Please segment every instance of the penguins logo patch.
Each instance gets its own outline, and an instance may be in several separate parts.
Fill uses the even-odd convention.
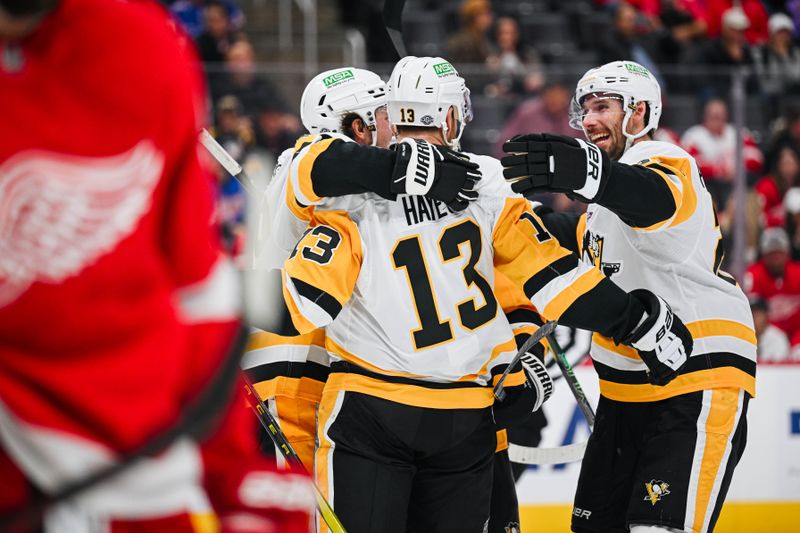
[[[650,501],[653,506],[665,496],[670,494],[669,488],[669,484],[663,481],[653,479],[650,482],[644,483],[647,491],[647,496],[645,496],[644,501]]]

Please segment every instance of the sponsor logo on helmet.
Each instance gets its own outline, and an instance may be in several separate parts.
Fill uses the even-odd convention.
[[[354,78],[353,72],[349,69],[343,71],[337,72],[326,77],[322,81],[326,88],[330,87],[334,85],[342,82],[348,79]]]
[[[445,62],[434,65],[433,68],[435,72],[438,76],[442,76],[450,74],[455,74],[456,72],[455,68],[448,62]]]
[[[649,482],[645,483],[647,494],[644,499],[644,501],[650,501],[653,506],[665,496],[670,494],[669,488],[669,484],[663,481],[653,479]]]
[[[650,77],[650,72],[645,68],[637,64],[625,63],[624,65],[629,72],[643,76]]]
[[[434,123],[434,119],[432,116],[428,115],[424,115],[420,120],[424,125],[429,126]]]

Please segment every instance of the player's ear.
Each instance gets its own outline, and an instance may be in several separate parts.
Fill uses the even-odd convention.
[[[454,106],[450,106],[446,117],[447,131],[448,141],[454,138],[456,134],[458,123],[457,125],[456,111]]]
[[[360,118],[355,118],[352,123],[352,129],[355,136],[355,140],[361,144],[368,143],[370,140],[370,133],[364,121]]]

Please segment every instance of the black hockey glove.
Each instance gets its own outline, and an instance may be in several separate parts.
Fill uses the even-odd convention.
[[[525,420],[530,414],[539,410],[544,402],[551,397],[553,390],[553,383],[543,363],[545,350],[544,346],[541,342],[532,347],[530,351],[524,354],[521,359],[521,364],[526,376],[526,383],[521,386],[505,387],[506,395],[504,401],[496,401],[493,407],[493,414],[497,425],[504,427],[513,426]]]
[[[477,164],[469,161],[468,157],[445,147],[433,145],[426,141],[407,138],[396,145],[397,157],[392,177],[391,192],[397,194],[422,195],[442,202],[452,211],[461,211],[467,207],[469,203],[477,199],[476,184],[482,178]]]
[[[513,190],[527,197],[539,192],[565,192],[571,197],[587,202],[593,202],[600,198],[607,182],[611,167],[608,155],[594,144],[566,136],[546,134],[536,134],[518,135],[503,144],[503,150],[510,154],[502,158],[501,162],[504,168],[504,176],[512,185]]]
[[[631,296],[636,298],[644,305],[646,312],[645,318],[622,342],[635,348],[648,368],[648,380],[655,385],[665,385],[677,376],[680,369],[686,362],[693,349],[693,340],[689,331],[664,300],[650,291],[643,289],[638,289],[631,292]]]

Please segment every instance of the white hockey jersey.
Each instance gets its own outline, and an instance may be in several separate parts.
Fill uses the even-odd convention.
[[[716,387],[739,387],[755,395],[756,337],[747,299],[731,276],[720,270],[722,258],[721,234],[710,196],[706,189],[694,159],[684,149],[670,143],[647,141],[634,144],[620,159],[621,163],[642,165],[660,174],[670,187],[677,208],[671,218],[647,228],[634,228],[627,225],[613,212],[597,204],[590,204],[578,229],[579,244],[584,262],[595,265],[627,292],[642,287],[663,297],[687,326],[694,339],[693,353],[679,376],[666,386],[661,387],[648,384],[645,373],[646,367],[632,348],[617,345],[599,334],[594,334],[591,351],[600,379],[601,393],[608,398],[623,401],[654,401],[685,393]]]
[[[393,202],[374,195],[352,196],[326,200],[325,210],[317,206],[313,215],[314,222],[295,249],[284,270],[284,295],[295,325],[301,333],[326,326],[326,348],[331,357],[331,372],[325,390],[350,390],[378,396],[397,402],[432,408],[480,408],[493,404],[491,385],[516,352],[512,331],[493,291],[496,269],[527,294],[546,319],[559,319],[565,312],[592,317],[585,319],[600,329],[617,320],[590,306],[591,298],[580,298],[597,290],[610,295],[612,308],[623,309],[628,297],[608,283],[599,271],[581,262],[549,235],[524,198],[510,198],[499,161],[492,158],[468,154],[481,168],[480,198],[461,213],[450,213],[441,203],[421,197],[403,195]],[[301,159],[295,158],[301,171],[290,185],[310,203],[318,201],[308,183],[308,168]]]

